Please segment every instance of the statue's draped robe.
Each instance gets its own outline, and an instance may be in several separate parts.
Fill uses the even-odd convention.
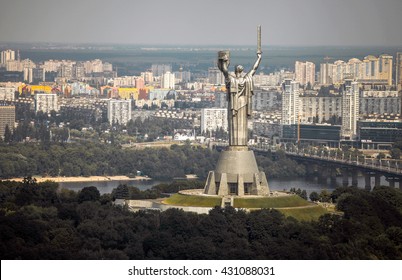
[[[228,95],[228,104],[229,108],[228,113],[229,141],[229,146],[246,146],[248,139],[248,133],[247,120],[252,114],[252,105],[251,98],[253,94],[253,82],[251,74],[247,74],[243,77],[239,77],[231,76],[226,80],[226,84]]]

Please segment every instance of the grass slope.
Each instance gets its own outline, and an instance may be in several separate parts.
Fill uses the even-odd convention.
[[[306,206],[310,205],[309,202],[296,195],[291,195],[287,196],[273,197],[249,198],[240,198],[242,199],[236,198],[234,200],[234,208],[270,208],[293,207],[297,207]]]
[[[296,195],[289,195],[291,196],[273,197],[249,198],[235,199],[234,204],[235,208],[275,208],[286,216],[291,216],[300,221],[307,221],[318,220],[319,217],[327,213],[332,212],[321,206],[312,204]],[[221,198],[219,197],[198,196],[192,195],[185,195],[177,193],[168,198],[163,201],[166,204],[180,206],[207,207],[221,206]]]
[[[185,206],[204,207],[209,207],[220,206],[221,204],[221,198],[217,197],[198,196],[184,195],[178,193],[171,196],[163,201],[165,204],[181,206]]]

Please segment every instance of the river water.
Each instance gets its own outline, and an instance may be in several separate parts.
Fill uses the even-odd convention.
[[[309,180],[305,178],[300,178],[272,179],[268,178],[268,184],[271,191],[278,191],[289,190],[292,188],[306,190],[308,195],[314,191],[318,193],[325,189],[331,191],[337,187],[342,186],[342,178],[338,176],[335,186],[331,186],[328,179],[328,183],[319,182],[315,179]],[[170,183],[173,181],[144,180],[122,180],[118,181],[104,181],[82,182],[63,182],[58,184],[63,188],[78,191],[87,186],[93,186],[97,187],[101,194],[109,193],[120,184],[125,184],[136,187],[141,190],[149,189],[153,186],[162,183]],[[358,177],[358,188],[364,188],[365,184],[364,177]],[[383,176],[381,179],[381,185],[389,185]],[[374,177],[371,185],[374,186]]]

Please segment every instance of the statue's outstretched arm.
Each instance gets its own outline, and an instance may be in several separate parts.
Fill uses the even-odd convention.
[[[218,62],[218,67],[223,74],[225,78],[228,78],[229,77],[228,66],[228,61],[226,60],[222,60]]]
[[[253,67],[248,74],[252,75],[251,76],[255,74],[255,73],[258,68],[261,61],[262,54],[261,52],[257,52],[257,59]]]

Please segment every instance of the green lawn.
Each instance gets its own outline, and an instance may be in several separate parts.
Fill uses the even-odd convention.
[[[234,208],[270,208],[293,207],[306,206],[310,205],[309,202],[296,195],[290,195],[288,196],[272,197],[252,198],[248,198],[234,199]]]
[[[221,198],[219,197],[196,196],[188,195],[184,195],[177,193],[166,199],[163,202],[170,205],[186,206],[203,207],[209,207],[220,206],[221,204]]]
[[[321,216],[327,213],[331,213],[327,209],[321,206],[312,204],[296,195],[288,195],[290,196],[251,198],[234,199],[234,204],[235,208],[275,208],[286,216],[291,216],[300,221],[307,221],[316,220]],[[168,198],[163,201],[165,204],[181,206],[208,207],[221,206],[221,198],[219,197],[198,196],[192,195],[185,195],[177,193]]]

